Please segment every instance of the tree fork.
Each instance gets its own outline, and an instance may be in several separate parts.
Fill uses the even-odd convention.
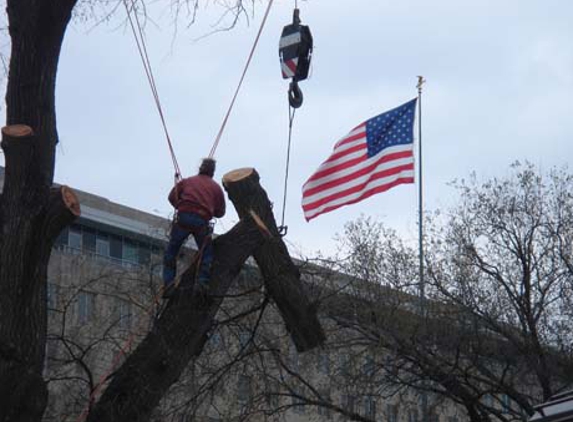
[[[213,240],[214,256],[208,297],[202,297],[194,293],[193,288],[197,266],[196,261],[183,273],[180,284],[151,331],[115,373],[105,391],[87,415],[87,422],[114,422],[120,420],[144,422],[149,420],[154,409],[171,386],[179,377],[192,358],[200,354],[208,338],[207,333],[211,329],[215,315],[228,289],[249,256],[254,255],[261,267],[267,288],[278,305],[299,350],[307,350],[324,342],[324,334],[313,309],[307,302],[302,290],[298,270],[291,261],[285,246],[279,236],[267,195],[258,182],[259,178],[254,169],[248,169],[244,172],[236,171],[225,175],[224,184],[242,220],[228,232]],[[293,304],[285,303],[292,299]],[[285,294],[285,298],[276,296]]]
[[[287,248],[280,235],[274,217],[271,204],[265,191],[259,183],[260,177],[254,168],[242,168],[230,172],[224,175],[223,184],[241,219],[254,213],[259,217],[257,223],[261,227],[269,234],[266,238],[264,243],[255,250],[254,257],[262,273],[266,289],[278,308],[296,347],[299,352],[307,351],[324,343],[325,335],[316,313],[316,308],[309,302],[300,279],[300,273],[290,257]]]

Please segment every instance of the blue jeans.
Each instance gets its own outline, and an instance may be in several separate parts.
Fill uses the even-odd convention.
[[[165,287],[171,285],[176,275],[177,267],[176,269],[177,256],[183,243],[184,243],[191,233],[200,251],[202,250],[199,272],[199,282],[205,285],[208,284],[210,277],[210,269],[213,258],[213,251],[211,239],[209,239],[211,228],[210,230],[209,221],[205,220],[197,214],[180,212],[177,217],[177,219],[173,224],[171,229],[169,242],[165,251],[163,263],[163,278]]]

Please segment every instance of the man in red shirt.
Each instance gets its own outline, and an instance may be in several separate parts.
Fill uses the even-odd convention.
[[[211,233],[210,220],[214,217],[221,218],[225,213],[225,201],[222,189],[213,179],[216,163],[214,159],[206,158],[202,162],[197,175],[181,180],[171,191],[168,198],[170,203],[176,208],[176,215],[171,229],[169,242],[164,255],[163,270],[164,289],[163,298],[171,297],[175,289],[176,264],[177,256],[182,245],[191,233],[198,247],[201,258],[198,279],[195,284],[204,292],[209,284],[211,263],[213,259],[213,251],[210,237]]]

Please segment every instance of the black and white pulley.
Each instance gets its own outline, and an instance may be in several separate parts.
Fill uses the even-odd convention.
[[[300,23],[299,9],[295,8],[293,14],[293,22],[283,28],[279,44],[279,52],[282,74],[284,79],[292,78],[289,88],[289,104],[294,108],[298,108],[302,105],[303,99],[302,92],[298,86],[298,82],[307,79],[309,72],[313,47],[313,39],[309,27]]]

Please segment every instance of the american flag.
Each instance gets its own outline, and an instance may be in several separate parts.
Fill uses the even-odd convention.
[[[405,104],[365,121],[337,142],[331,155],[306,182],[303,187],[302,207],[307,221],[319,215],[359,201],[400,184],[414,183],[414,149],[413,140],[416,98]]]

